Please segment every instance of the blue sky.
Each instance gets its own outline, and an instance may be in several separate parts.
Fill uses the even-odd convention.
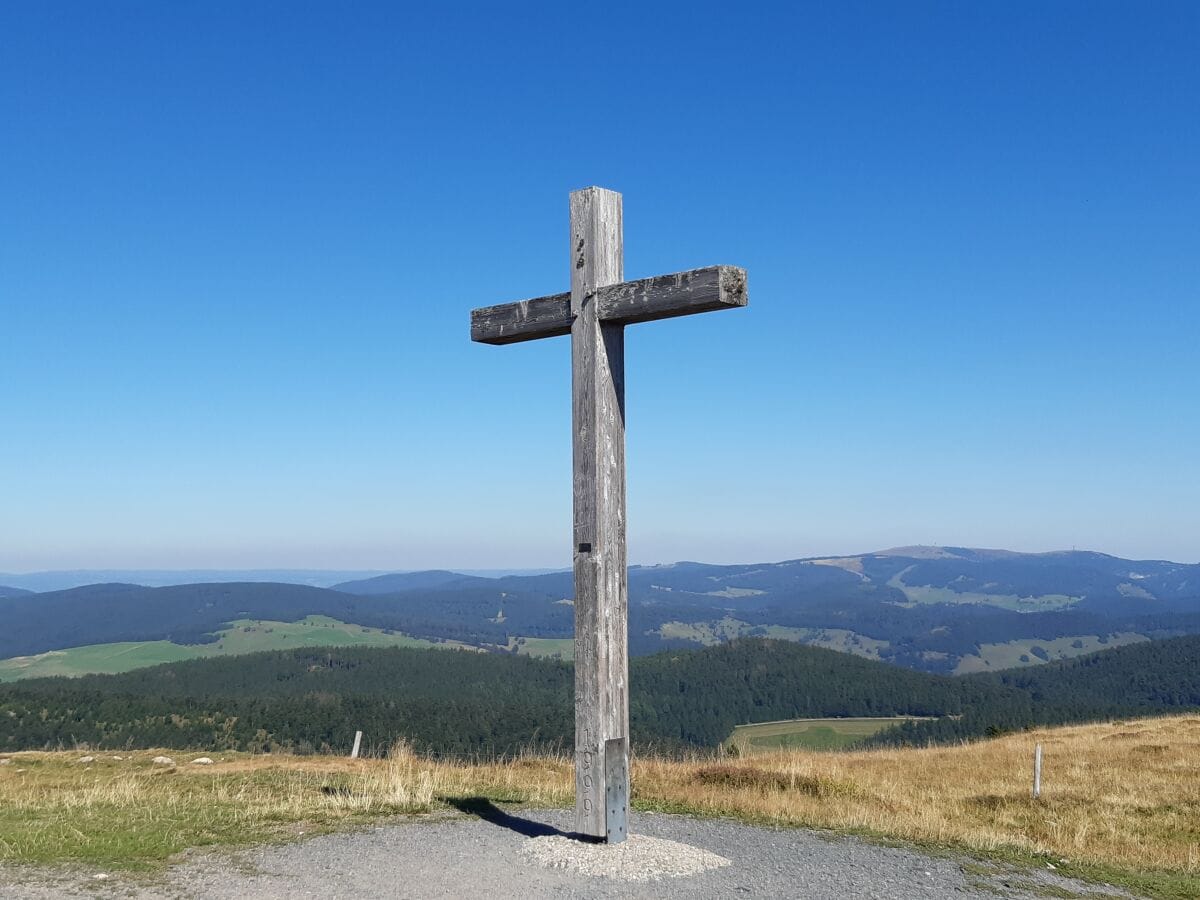
[[[594,183],[624,193],[627,278],[727,262],[750,270],[750,308],[630,327],[627,333],[630,557],[633,562],[770,560],[928,542],[1044,551],[1075,546],[1129,556],[1200,561],[1200,361],[1200,6],[1193,3],[929,3],[533,5],[7,2],[0,14],[0,572],[75,567],[503,567],[568,565],[570,546],[569,339],[491,348],[468,341],[469,308],[567,289],[567,192]]]

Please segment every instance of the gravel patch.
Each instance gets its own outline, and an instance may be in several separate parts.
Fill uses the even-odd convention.
[[[1025,900],[1047,897],[1130,897],[1125,892],[1063,878],[1051,872],[1007,867],[962,857],[936,856],[808,830],[760,827],[729,821],[640,812],[631,822],[633,833],[625,845],[605,846],[577,843],[567,835],[574,818],[569,810],[505,811],[484,802],[473,805],[474,815],[434,815],[401,820],[359,831],[337,833],[248,850],[193,853],[154,879],[91,869],[34,870],[0,866],[0,899],[98,898],[102,900],[312,900],[359,900],[381,898],[647,898],[783,897],[810,900],[996,900],[997,896]],[[674,870],[679,857],[728,863],[686,873]]]
[[[641,882],[697,875],[708,870],[730,865],[729,858],[678,842],[635,833],[621,843],[612,845],[583,842],[569,837],[555,835],[527,839],[522,848],[523,856],[546,868],[562,869],[587,877],[602,877],[630,882]]]

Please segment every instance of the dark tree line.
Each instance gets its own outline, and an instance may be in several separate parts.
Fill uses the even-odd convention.
[[[529,747],[570,748],[573,738],[573,668],[565,662],[507,655],[398,648],[345,647],[286,651],[176,663],[110,676],[40,679],[0,686],[0,751],[86,746],[101,749],[165,746],[183,749],[318,752],[345,752],[359,728],[376,747],[403,736],[426,754],[457,756],[508,754]],[[967,739],[1025,727],[1200,708],[1200,636],[1123,647],[1036,668],[955,678],[916,672],[826,649],[752,638],[700,650],[670,651],[633,660],[631,667],[631,726],[636,746],[664,751],[716,746],[737,724],[793,718],[908,715],[941,717],[888,730],[872,740],[879,745]]]
[[[869,742],[878,745],[915,745],[971,739],[1038,726],[1066,724],[1200,708],[1200,636],[1190,636],[1130,645],[1028,668],[967,676],[959,680],[964,696],[962,717],[907,724],[881,733]],[[978,692],[972,701],[965,701],[971,692]]]

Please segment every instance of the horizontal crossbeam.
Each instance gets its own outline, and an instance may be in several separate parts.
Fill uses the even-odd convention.
[[[746,306],[748,301],[746,274],[744,269],[731,266],[714,266],[674,274],[618,283],[599,288],[596,297],[599,320],[606,322],[629,324],[723,309]],[[471,310],[471,340],[498,345],[569,334],[574,317],[571,312],[570,292]]]

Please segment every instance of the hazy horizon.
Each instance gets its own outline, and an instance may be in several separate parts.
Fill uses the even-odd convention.
[[[435,570],[444,570],[469,575],[495,577],[499,574],[525,574],[571,570],[570,560],[556,565],[463,566],[451,564],[359,567],[266,565],[232,566],[217,565],[172,567],[108,565],[0,571],[0,585],[6,576],[25,577],[44,575],[63,575],[81,572],[98,573],[134,573],[172,575],[187,573],[216,573],[264,575],[274,573],[325,575],[345,575],[344,579]],[[747,565],[761,563],[767,564],[795,560],[862,556],[897,549],[936,547],[953,547],[974,550],[988,550],[1035,554],[1048,554],[1074,552],[1092,552],[1132,561],[1161,561],[1189,565],[1200,564],[1200,560],[1179,559],[1161,555],[1130,556],[1091,547],[1057,547],[1045,549],[1017,550],[1011,547],[984,546],[955,542],[938,544],[909,542],[855,551],[803,553],[769,557],[760,555],[741,558],[716,559],[690,555],[669,559],[630,561],[631,566],[653,567],[688,562],[710,565]]]

